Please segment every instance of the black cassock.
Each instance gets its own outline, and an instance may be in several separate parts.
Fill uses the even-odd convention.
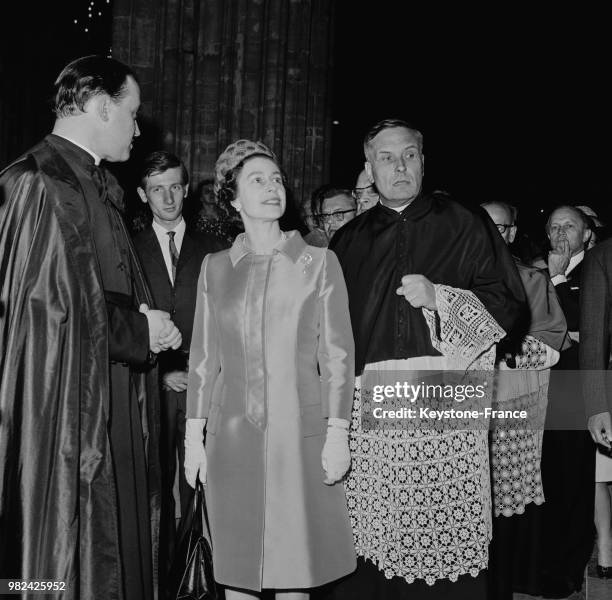
[[[421,309],[413,308],[404,297],[395,294],[404,275],[413,274],[425,275],[431,282],[473,292],[496,321],[507,331],[518,325],[526,313],[523,287],[511,255],[494,225],[483,211],[472,211],[451,200],[444,194],[420,195],[402,211],[398,212],[379,204],[350,222],[336,233],[329,246],[338,256],[346,279],[352,323],[356,347],[356,373],[362,373],[366,364],[388,360],[441,355],[431,344],[430,332]],[[403,599],[417,600],[434,598],[473,599],[485,596],[486,577],[463,575],[454,583],[447,579],[439,579],[431,586],[418,579],[409,586],[403,577],[395,576],[389,580],[372,562],[359,558],[357,572],[332,588],[331,595],[335,600],[362,598]]]
[[[511,254],[491,221],[483,211],[472,211],[451,200],[444,194],[420,194],[400,213],[379,203],[340,229],[332,239],[329,247],[338,255],[346,279],[352,323],[356,346],[356,373],[360,374],[366,364],[389,359],[403,359],[420,356],[440,356],[431,344],[429,330],[420,308],[414,308],[396,292],[404,275],[421,273],[433,283],[472,291],[502,328],[507,332],[525,317],[525,300],[523,287]]]
[[[140,302],[152,302],[118,210],[122,192],[110,174],[94,166],[91,155],[61,137],[51,135],[3,172],[0,184],[0,577],[60,580],[67,583],[65,598],[153,598],[159,511],[158,404],[155,372],[144,373],[148,366],[148,324],[138,309]]]

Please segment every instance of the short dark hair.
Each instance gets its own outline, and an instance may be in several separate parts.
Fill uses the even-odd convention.
[[[146,189],[146,179],[152,175],[159,174],[173,168],[181,167],[181,174],[182,184],[186,186],[189,182],[188,172],[182,160],[172,153],[165,151],[155,151],[147,156],[144,160],[140,173],[140,184],[143,189]]]
[[[368,130],[368,131],[365,135],[363,143],[364,151],[367,156],[367,148],[370,142],[383,130],[395,128],[403,128],[408,130],[416,139],[419,152],[422,153],[423,149],[423,134],[409,123],[405,120],[394,118],[381,120]]]
[[[74,60],[63,69],[54,83],[55,92],[54,105],[54,112],[58,118],[75,115],[83,111],[86,103],[95,95],[106,94],[117,102],[127,94],[126,80],[129,75],[136,80],[134,72],[124,64],[114,59],[98,55],[91,55]]]
[[[329,184],[325,184],[316,189],[312,194],[311,199],[311,214],[319,226],[318,216],[322,213],[324,201],[335,196],[343,194],[349,196],[353,200],[352,194],[350,189],[342,188]]]
[[[261,157],[272,161],[278,166],[282,177],[283,186],[287,189],[287,183],[285,174],[277,161],[267,154],[261,153],[254,153],[248,155],[239,162],[230,170],[226,173],[222,184],[215,192],[218,204],[230,214],[235,211],[230,203],[235,199],[237,190],[237,181],[240,174],[246,163],[253,158]]]
[[[583,224],[585,229],[593,231],[592,222],[580,209],[575,206],[569,205],[559,205],[552,210],[549,215],[545,227],[545,231],[548,232],[552,216],[557,210],[564,209],[568,209],[572,211],[579,217]]]

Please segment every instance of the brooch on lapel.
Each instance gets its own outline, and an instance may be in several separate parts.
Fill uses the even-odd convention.
[[[300,260],[303,266],[303,274],[307,273],[308,266],[312,263],[312,255],[308,253],[305,253],[301,255]]]

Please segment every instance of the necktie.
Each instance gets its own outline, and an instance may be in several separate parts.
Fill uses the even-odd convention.
[[[177,248],[174,241],[175,231],[170,231],[166,233],[169,237],[169,248],[171,260],[172,270],[172,282],[174,286],[176,276],[176,270],[178,262],[179,256]]]

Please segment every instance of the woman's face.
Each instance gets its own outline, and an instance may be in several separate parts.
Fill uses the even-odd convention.
[[[277,164],[269,158],[256,156],[246,161],[237,179],[236,197],[231,203],[234,208],[239,209],[243,219],[260,220],[268,221],[277,220],[283,215],[286,205],[286,195],[280,170]]]

